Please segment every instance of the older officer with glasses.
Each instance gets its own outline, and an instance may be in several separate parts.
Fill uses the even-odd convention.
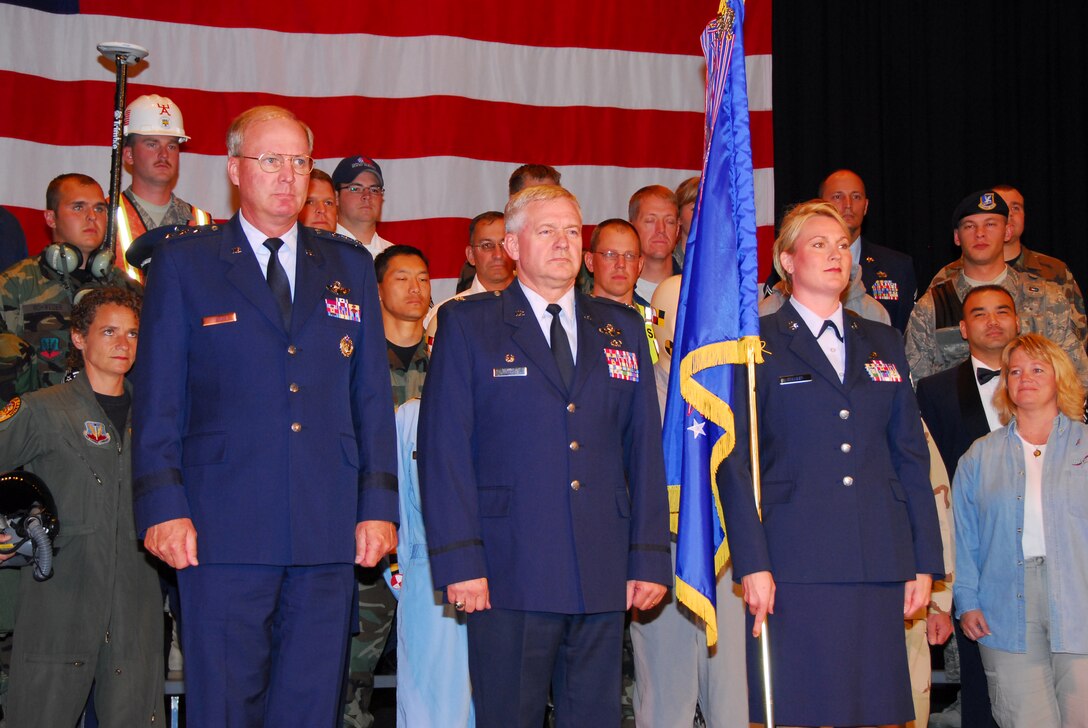
[[[352,609],[354,563],[372,567],[395,546],[398,506],[391,392],[372,259],[362,248],[335,235],[297,224],[313,166],[311,130],[284,108],[265,106],[248,110],[235,119],[228,132],[228,176],[238,188],[241,210],[227,224],[174,230],[170,244],[153,248],[142,327],[141,363],[134,375],[134,508],[137,528],[150,552],[177,570],[183,611],[189,724],[203,726],[331,726],[337,724]]]

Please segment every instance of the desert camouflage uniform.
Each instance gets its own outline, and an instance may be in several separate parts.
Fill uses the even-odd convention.
[[[933,581],[931,598],[927,608],[905,618],[905,626],[909,671],[916,718],[910,725],[926,726],[930,715],[932,674],[930,648],[927,636],[927,616],[936,614],[951,615],[955,557],[950,481],[944,462],[929,431],[925,427],[925,434],[930,456],[930,478],[935,498],[942,539],[945,577]],[[955,642],[951,638],[946,644]]]
[[[1012,268],[1020,272],[1027,272],[1058,285],[1077,311],[1079,321],[1084,323],[1086,313],[1084,297],[1072,273],[1064,262],[1057,258],[1030,250],[1021,244],[1021,253],[1014,259],[1006,262]],[[930,288],[950,278],[962,270],[962,261],[958,259],[942,268],[930,283]],[[1088,329],[1078,327],[1075,331],[1076,336],[1083,341],[1088,339]]]
[[[344,728],[369,728],[375,720],[369,710],[373,687],[374,671],[383,652],[389,635],[397,602],[382,576],[389,563],[384,558],[378,566],[366,569],[355,568],[359,582],[359,634],[353,637],[350,644],[348,693],[343,722]],[[429,361],[425,336],[417,348],[406,370],[397,355],[390,349],[388,353],[394,406],[399,406],[411,398],[420,396]]]
[[[66,371],[66,362],[70,341],[69,324],[74,295],[84,286],[71,275],[65,280],[46,278],[37,256],[19,261],[0,274],[0,399],[4,400],[63,382]],[[140,291],[140,286],[115,267],[103,283],[89,283],[86,287],[117,285]]]
[[[1009,267],[1006,278],[1000,285],[1011,293],[1017,308],[1021,333],[1038,333],[1054,341],[1070,356],[1082,382],[1088,384],[1088,363],[1085,356],[1085,339],[1078,336],[1076,332],[1088,330],[1084,314],[1075,310],[1058,285],[1030,273],[1021,273]],[[906,353],[914,381],[949,368],[967,359],[969,355],[968,343],[960,335],[958,324],[935,330],[936,317],[932,287],[920,298],[911,315],[906,332]],[[961,270],[952,279],[960,302],[971,288]]]

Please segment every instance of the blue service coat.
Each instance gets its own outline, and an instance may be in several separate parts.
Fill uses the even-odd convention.
[[[575,381],[567,392],[549,345],[518,282],[500,293],[482,293],[443,306],[422,401],[419,425],[419,469],[423,511],[435,588],[478,577],[488,577],[491,605],[496,608],[573,614],[625,610],[627,582],[630,578],[669,585],[672,577],[667,526],[668,512],[656,387],[643,323],[634,309],[576,292],[578,339]],[[617,351],[635,355],[633,372],[616,365]]]
[[[941,537],[929,475],[929,457],[900,335],[893,328],[845,313],[846,376],[843,384],[792,303],[788,302],[779,311],[760,319],[761,338],[765,341],[764,363],[756,368],[756,381],[763,522],[757,517],[749,468],[747,407],[735,407],[737,446],[721,467],[719,481],[729,543],[736,578],[758,571],[771,571],[777,581],[804,583],[849,583],[910,581],[920,572],[944,577]],[[893,366],[901,381],[878,381],[890,372],[870,372],[882,363]],[[748,391],[745,369],[738,367],[735,390],[740,398]]]
[[[341,237],[299,226],[292,322],[287,331],[275,300],[236,216],[228,224],[185,229],[154,249],[141,320],[141,343],[134,375],[134,507],[138,531],[169,519],[191,517],[196,527],[200,562],[287,565],[352,563],[355,555],[354,526],[361,520],[397,521],[396,449],[387,358],[372,258],[364,249]],[[358,306],[359,321],[352,321],[350,303]]]

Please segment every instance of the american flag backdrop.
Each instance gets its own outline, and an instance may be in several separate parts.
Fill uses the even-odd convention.
[[[130,72],[128,100],[149,92],[170,96],[180,108],[190,140],[183,148],[178,195],[225,220],[237,207],[225,171],[225,131],[232,117],[253,105],[269,103],[289,107],[314,129],[316,166],[330,173],[342,157],[364,153],[382,164],[387,190],[380,234],[393,242],[417,245],[428,254],[433,279],[455,278],[464,259],[468,220],[480,212],[504,207],[508,174],[521,163],[548,163],[562,171],[564,184],[580,198],[587,226],[609,217],[626,217],[628,197],[641,186],[658,183],[672,188],[702,168],[705,67],[699,44],[700,32],[717,9],[718,0],[687,0],[677,3],[648,0],[553,0],[549,3],[515,3],[503,0],[331,3],[84,0],[27,0],[0,4],[0,160],[0,203],[18,216],[34,253],[48,240],[41,213],[47,182],[60,172],[85,171],[108,187],[115,70],[94,48],[103,41],[125,41],[146,47],[151,55]],[[746,47],[761,266],[766,272],[774,224],[771,77],[771,0],[747,0]],[[436,286],[435,299],[452,290],[451,281]]]

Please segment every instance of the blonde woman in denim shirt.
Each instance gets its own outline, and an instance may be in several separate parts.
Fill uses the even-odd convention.
[[[979,642],[995,719],[1001,726],[1038,728],[1088,726],[1088,620],[1084,619],[1088,593],[1088,428],[1083,423],[1084,393],[1069,358],[1054,342],[1034,333],[1015,338],[1003,351],[1001,379],[994,401],[1005,427],[977,440],[959,462],[953,486],[957,552],[954,597],[964,634]]]

